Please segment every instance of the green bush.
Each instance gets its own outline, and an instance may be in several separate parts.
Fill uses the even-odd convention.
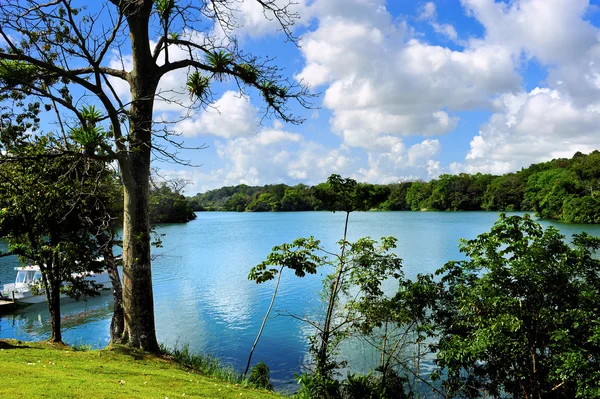
[[[247,381],[249,385],[258,388],[266,389],[272,391],[274,387],[270,382],[270,369],[264,362],[260,362],[252,367]]]

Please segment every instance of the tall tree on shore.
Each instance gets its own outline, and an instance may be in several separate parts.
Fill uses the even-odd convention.
[[[81,125],[80,137],[103,150],[103,156],[88,152],[90,156],[118,162],[124,189],[123,245],[123,302],[125,321],[123,339],[132,346],[158,352],[155,330],[151,273],[149,212],[148,205],[150,166],[152,153],[180,162],[175,150],[183,144],[175,140],[163,123],[158,130],[153,122],[155,101],[159,98],[184,105],[175,94],[158,90],[161,79],[173,71],[184,70],[188,77],[185,86],[193,100],[192,106],[200,107],[211,102],[210,82],[214,80],[234,79],[242,94],[249,88],[254,89],[265,101],[265,113],[291,123],[298,123],[302,120],[292,114],[287,105],[291,98],[306,106],[307,89],[283,77],[280,70],[267,60],[246,54],[238,48],[235,38],[237,0],[215,0],[198,2],[191,0],[106,0],[94,5],[68,0],[17,0],[0,3],[0,94],[7,94],[5,101],[12,110],[23,106],[22,101],[9,96],[14,93],[39,98],[48,109],[57,109],[56,118],[62,126]],[[293,39],[290,29],[297,17],[290,9],[289,3],[272,0],[256,0],[264,10],[265,15],[277,21],[288,37]],[[130,54],[131,70],[109,64],[112,54]],[[80,104],[97,105],[101,111],[92,128]],[[129,98],[120,98],[117,83],[129,87]],[[184,58],[174,58],[175,49],[183,50]]]

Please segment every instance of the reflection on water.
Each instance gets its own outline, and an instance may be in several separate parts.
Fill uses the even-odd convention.
[[[83,331],[96,330],[102,327],[107,319],[109,323],[113,311],[111,295],[103,295],[95,298],[90,298],[86,301],[75,301],[66,299],[61,302],[61,325],[65,342],[73,345],[84,344],[97,348],[101,348],[107,345],[109,340],[100,335],[97,340],[90,340],[84,336]],[[41,340],[46,339],[50,336],[51,330],[50,317],[46,302],[23,307],[18,307],[12,314],[0,315],[0,337],[27,340]],[[7,329],[11,335],[4,334]],[[106,331],[108,334],[108,325]]]
[[[248,270],[263,260],[275,245],[312,235],[333,252],[343,232],[344,215],[340,213],[303,212],[299,213],[198,213],[198,219],[183,225],[166,225],[158,229],[163,234],[163,248],[154,250],[153,279],[157,333],[159,341],[168,345],[189,344],[190,350],[216,355],[238,369],[242,369],[271,298],[274,281],[260,285],[247,280]],[[402,259],[405,273],[409,278],[421,272],[432,272],[449,260],[458,260],[464,256],[458,252],[458,238],[471,239],[488,230],[497,219],[498,214],[489,212],[370,212],[351,214],[348,239],[353,240],[365,236],[376,238],[391,235],[398,238],[397,252]],[[307,359],[307,337],[313,331],[297,320],[281,315],[289,312],[299,315],[318,314],[321,283],[325,270],[301,279],[290,273],[284,273],[274,310],[253,357],[256,362],[263,360],[271,367],[273,381],[280,390],[295,385],[293,374],[302,371],[301,366]],[[70,344],[87,344],[97,348],[108,344],[111,312],[110,294],[84,302],[65,303],[63,307],[64,341]],[[0,338],[14,338],[26,340],[40,340],[48,337],[50,332],[46,304],[21,309],[13,315],[0,316]],[[376,354],[362,344],[350,342],[344,348],[344,356],[360,369],[378,360]],[[16,258],[0,258],[0,281],[14,282]],[[594,235],[600,235],[600,226],[582,226],[543,222],[556,225],[566,236],[584,230]]]

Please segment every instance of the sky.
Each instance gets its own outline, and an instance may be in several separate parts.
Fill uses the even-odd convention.
[[[189,195],[228,185],[317,184],[333,173],[371,183],[389,183],[418,179],[429,180],[445,173],[483,173],[502,174],[557,157],[570,157],[577,151],[588,153],[600,147],[600,8],[594,0],[441,0],[433,2],[405,0],[296,0],[295,9],[301,17],[293,28],[299,44],[287,43],[274,22],[265,19],[255,0],[246,0],[239,5],[237,38],[246,52],[272,56],[290,79],[307,84],[315,95],[312,110],[293,105],[293,112],[307,120],[299,126],[264,117],[259,97],[240,97],[233,82],[226,81],[215,88],[213,106],[189,116],[168,103],[156,103],[156,116],[187,116],[172,128],[183,136],[187,146],[207,146],[204,150],[184,151],[179,155],[197,167],[178,165],[156,160],[153,166],[162,174],[190,180],[185,193]],[[186,77],[175,74],[165,76],[163,87],[179,87]]]

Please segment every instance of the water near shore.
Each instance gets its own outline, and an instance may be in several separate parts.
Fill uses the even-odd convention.
[[[242,369],[271,297],[273,283],[258,285],[246,279],[249,269],[263,260],[275,245],[291,241],[296,237],[313,235],[332,251],[336,251],[336,242],[342,237],[344,213],[300,212],[296,213],[198,213],[198,218],[186,224],[161,226],[157,231],[163,235],[163,247],[154,249],[153,275],[157,332],[159,341],[171,346],[189,344],[191,350],[214,354],[238,369]],[[421,272],[432,272],[449,260],[462,259],[457,246],[459,238],[471,239],[490,229],[499,214],[491,212],[369,212],[352,214],[350,218],[349,240],[369,235],[374,238],[391,235],[398,239],[398,253],[404,260],[404,271],[409,278]],[[301,371],[307,349],[306,336],[311,333],[307,326],[282,314],[289,312],[300,315],[316,311],[323,273],[301,279],[288,272],[283,277],[275,307],[277,311],[269,322],[254,355],[254,361],[264,360],[271,368],[273,381],[280,390],[294,383],[293,374]],[[68,303],[63,306],[64,340],[70,344],[87,344],[100,348],[107,344],[111,313],[110,296],[105,296],[85,302]],[[41,340],[49,335],[48,313],[44,305],[35,305],[12,315],[0,316],[0,338],[14,338],[26,340]],[[569,225],[542,221],[544,225],[556,225],[567,237],[583,230],[600,237],[600,225]],[[0,279],[3,283],[14,281],[15,273],[12,268],[18,264],[15,258],[0,258]],[[350,357],[369,359],[358,347]],[[0,242],[0,251],[5,249],[5,244]]]

